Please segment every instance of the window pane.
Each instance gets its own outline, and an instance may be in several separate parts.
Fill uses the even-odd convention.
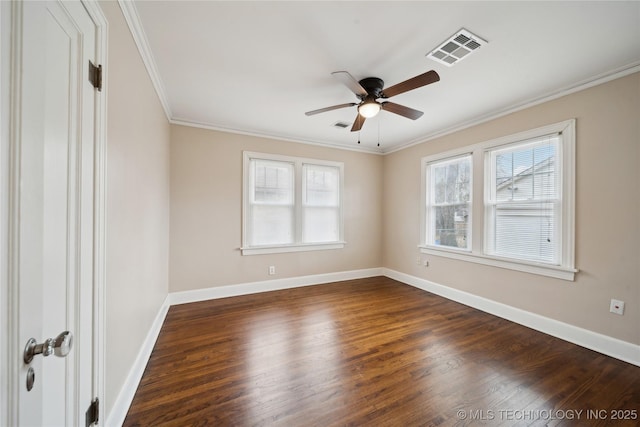
[[[539,204],[508,205],[497,205],[495,209],[495,255],[551,263],[556,263],[556,224],[553,204],[549,203]]]
[[[261,160],[252,160],[252,164],[254,176],[253,183],[253,196],[252,203],[267,204],[292,205],[293,201],[293,188],[294,168],[293,164],[285,162]]]
[[[308,244],[342,243],[342,209],[341,184],[343,164],[338,162],[327,162],[320,160],[310,160],[294,157],[244,152],[243,184],[243,255],[246,248],[248,254],[266,253],[271,250],[270,246],[287,246],[274,248],[272,252],[295,251],[297,246],[305,246],[304,250],[314,249]]]
[[[430,166],[433,179],[433,200],[435,204],[465,202],[470,200],[470,172],[471,164],[469,158],[466,158],[434,164]]]
[[[251,218],[251,240],[250,244],[253,246],[283,244],[289,244],[293,243],[293,207],[288,206],[268,205],[261,205],[259,204],[252,207],[253,214]]]
[[[465,204],[460,205],[440,206],[434,208],[433,216],[435,221],[433,244],[441,246],[464,249],[468,249],[470,244],[468,237],[469,225],[469,205]]]
[[[304,220],[303,239],[304,243],[334,242],[339,240],[339,209],[328,207],[307,207],[304,211]]]
[[[335,167],[305,164],[303,167],[304,179],[303,187],[304,197],[304,204],[307,206],[338,206],[339,202],[339,168]]]
[[[497,201],[514,201],[547,199],[556,197],[556,181],[554,165],[555,161],[557,137],[548,137],[538,142],[522,144],[520,148],[511,148],[497,151],[494,157],[495,195]]]
[[[503,257],[557,264],[560,245],[557,232],[557,220],[560,216],[560,209],[557,172],[557,148],[560,140],[558,136],[549,136],[513,144],[508,147],[491,151],[492,164],[490,173],[494,180],[487,212],[487,253]]]
[[[339,167],[303,164],[303,234],[302,238],[304,243],[334,242],[339,240],[339,217],[340,211],[339,207],[340,199],[339,188],[340,172]]]
[[[428,244],[470,250],[470,232],[471,172],[471,155],[465,156],[433,163],[429,165],[429,185],[427,197],[428,204],[427,208],[429,212],[427,228],[428,232],[427,240]]]

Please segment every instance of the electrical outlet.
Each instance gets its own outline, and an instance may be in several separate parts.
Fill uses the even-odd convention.
[[[615,299],[611,299],[610,308],[610,312],[615,314],[622,315],[623,315],[624,311],[624,305],[625,305],[624,301],[617,300]]]
[[[421,264],[421,258],[419,254],[416,258],[416,264],[419,265]]]
[[[275,266],[269,266],[269,275],[275,275]]]

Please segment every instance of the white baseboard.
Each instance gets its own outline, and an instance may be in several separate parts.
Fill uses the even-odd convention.
[[[366,269],[246,283],[197,290],[169,293],[159,310],[139,353],[105,422],[105,426],[119,426],[123,423],[147,364],[170,306],[180,304],[264,292],[378,276],[385,276],[412,286],[531,328],[547,334],[635,365],[640,366],[640,346],[571,325],[436,283],[387,268],[371,268]]]
[[[555,337],[635,365],[640,367],[640,346],[562,322],[475,295],[390,269],[383,268],[383,274],[388,277],[429,292],[514,322]]]
[[[125,419],[165,319],[170,306],[180,304],[264,292],[357,279],[384,275],[382,268],[364,269],[280,279],[208,288],[181,292],[169,293],[159,310],[145,339],[136,359],[104,424],[106,426],[121,426]]]
[[[153,349],[170,306],[169,300],[169,296],[167,296],[160,308],[142,344],[142,346],[113,405],[103,425],[108,426],[122,426],[134,397]]]
[[[173,305],[250,294],[294,288],[298,287],[323,284],[348,280],[379,276],[383,276],[383,268],[371,268],[365,269],[331,273],[295,277],[231,285],[207,288],[203,289],[169,293],[170,304]]]

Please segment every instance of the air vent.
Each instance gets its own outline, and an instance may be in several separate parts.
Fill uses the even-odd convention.
[[[349,127],[350,125],[351,124],[344,122],[339,122],[341,121],[334,123],[333,126],[339,129],[344,129]]]
[[[441,43],[438,47],[426,55],[433,60],[450,67],[451,66],[465,58],[482,46],[488,42],[464,29],[461,29],[448,39]]]

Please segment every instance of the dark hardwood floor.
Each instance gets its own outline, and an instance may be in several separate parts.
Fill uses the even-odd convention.
[[[129,426],[295,426],[560,425],[565,426],[640,425],[640,368],[383,277],[379,277],[173,306],[169,311],[124,425]]]

